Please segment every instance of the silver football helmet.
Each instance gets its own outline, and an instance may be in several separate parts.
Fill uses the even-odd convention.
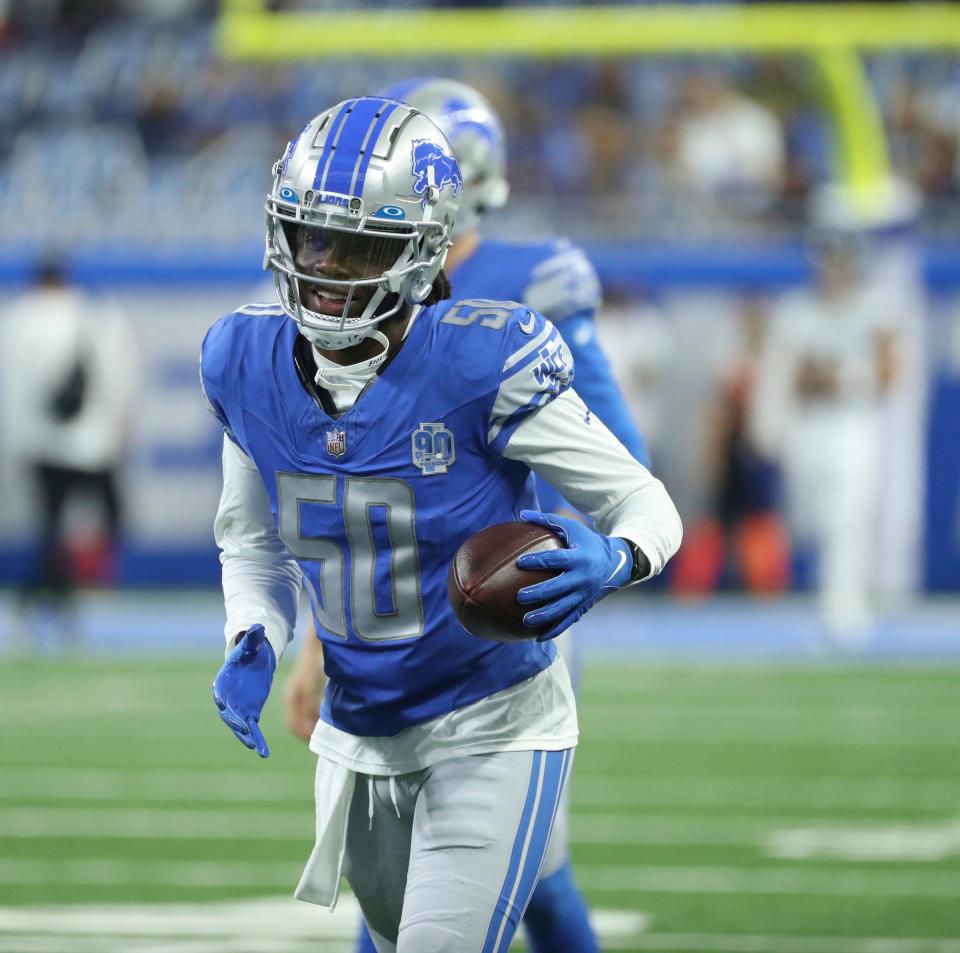
[[[368,337],[382,337],[376,326],[408,305],[426,300],[446,259],[463,184],[462,174],[448,142],[435,124],[413,107],[380,97],[364,97],[345,101],[313,118],[289,144],[273,170],[274,182],[266,203],[267,223],[265,266],[273,270],[280,305],[298,324],[303,334],[318,348],[335,350],[353,346]]]
[[[464,190],[455,230],[459,235],[475,228],[485,210],[502,207],[508,199],[509,186],[506,176],[506,155],[503,127],[490,102],[474,88],[458,81],[432,77],[422,77],[393,84],[381,92],[383,96],[406,103],[428,116],[442,130],[453,149],[464,177]]]

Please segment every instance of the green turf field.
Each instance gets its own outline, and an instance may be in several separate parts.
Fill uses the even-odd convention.
[[[668,950],[677,953],[960,953],[960,670],[947,668],[701,668],[624,663],[585,669],[581,697],[583,735],[575,772],[573,837],[580,882],[600,915],[608,950]],[[273,756],[264,762],[236,743],[218,719],[208,694],[214,663],[76,662],[19,662],[0,666],[0,950],[22,953],[221,953],[291,953],[346,950],[355,914],[348,898],[335,915],[281,898],[252,908],[257,916],[224,902],[243,897],[289,897],[312,842],[312,758],[282,727],[275,697],[263,722]]]

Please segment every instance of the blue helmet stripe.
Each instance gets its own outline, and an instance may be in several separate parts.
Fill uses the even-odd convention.
[[[347,117],[357,101],[351,100],[344,103],[340,111],[330,125],[330,129],[317,165],[313,186],[316,191],[322,189],[322,184],[330,158],[336,141]]]
[[[381,99],[367,99],[355,100],[354,108],[347,117],[341,132],[333,148],[332,159],[324,175],[321,186],[322,190],[345,195],[349,194],[354,172],[359,161],[359,154],[366,135],[377,113],[382,105]]]
[[[393,111],[397,108],[395,103],[386,103],[384,110],[374,125],[364,145],[363,157],[356,175],[354,184],[350,194],[357,197],[362,197],[365,178],[376,144],[384,126]]]

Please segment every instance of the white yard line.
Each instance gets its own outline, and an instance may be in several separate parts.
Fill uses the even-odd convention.
[[[775,866],[749,867],[723,866],[675,866],[597,865],[577,864],[578,879],[586,890],[595,892],[693,894],[923,897],[949,898],[960,902],[960,872],[921,870],[841,869]]]
[[[644,936],[639,945],[640,950],[681,951],[697,951],[701,953],[960,953],[960,940],[912,937],[853,937],[713,934],[709,933],[651,933]]]
[[[184,936],[195,938],[211,936],[275,937],[279,939],[297,937],[349,938],[354,936],[360,910],[352,895],[345,893],[332,914],[324,908],[294,900],[290,897],[259,898],[219,903],[110,905],[106,904],[51,907],[0,908],[0,932],[120,936],[166,937]]]
[[[935,862],[960,854],[960,820],[955,819],[941,824],[901,824],[849,825],[836,824],[802,827],[776,831],[767,840],[767,853],[775,858],[790,860],[806,860],[820,858],[838,859],[848,862]]]
[[[0,814],[0,837],[11,839],[86,839],[234,840],[290,841],[310,844],[314,835],[313,809],[305,805],[300,811],[270,811],[268,824],[261,823],[263,815],[255,811],[218,810],[156,809],[143,808],[111,810],[46,807],[8,809]],[[572,840],[577,843],[659,845],[740,845],[760,848],[777,830],[805,823],[806,818],[730,816],[708,819],[698,816],[674,815],[645,818],[620,815],[577,814],[572,824]]]
[[[941,777],[849,776],[804,777],[733,775],[635,775],[609,772],[573,776],[574,807],[728,807],[788,810],[792,808],[815,809],[872,810],[911,813],[921,810],[952,812],[960,805],[960,778]],[[186,801],[215,802],[312,804],[312,774],[304,769],[288,770],[271,764],[269,775],[242,771],[63,767],[24,767],[4,771],[0,777],[0,802],[82,800],[97,802],[144,800],[175,803]]]
[[[38,768],[0,771],[0,803],[83,801],[106,804],[143,801],[174,805],[188,801],[216,804],[284,804],[312,809],[313,795],[310,772],[264,776],[251,771],[247,777],[230,772],[171,772],[167,774],[130,769],[97,771],[85,768],[75,772],[63,768],[51,769]]]
[[[83,938],[63,935],[49,936],[11,936],[0,936],[0,953],[322,953],[353,953],[356,940],[323,940],[323,946],[319,948],[317,937],[284,939],[212,938],[197,939],[179,938],[160,940],[145,938],[117,937],[108,938],[90,937]]]
[[[581,737],[592,746],[599,748],[632,744],[660,744],[697,745],[710,744],[838,747],[931,748],[960,748],[960,736],[950,730],[949,719],[914,725],[901,723],[875,724],[827,719],[811,724],[802,719],[713,719],[706,707],[698,719],[640,718],[600,720],[590,717],[590,708],[585,708]],[[69,737],[87,740],[102,739],[107,742],[170,738],[171,725],[164,725],[162,715],[152,715],[151,723],[132,723],[133,716],[116,715],[85,720],[81,717],[70,720]],[[35,741],[63,741],[65,715],[24,724],[6,720],[0,726],[0,738],[28,736]],[[209,731],[217,727],[214,712],[211,704]]]
[[[0,837],[9,839],[122,840],[128,839],[167,840],[234,840],[284,841],[308,844],[313,839],[314,818],[309,805],[293,811],[271,810],[268,824],[261,823],[262,815],[257,811],[226,810],[212,804],[210,810],[143,808],[111,810],[50,807],[13,808],[0,813]],[[776,856],[792,859],[819,855],[803,852],[811,837],[829,845],[831,837],[856,836],[860,829],[840,821],[811,830],[808,817],[749,815],[661,815],[645,816],[574,812],[571,839],[580,844],[736,846],[764,849]],[[945,839],[952,852],[960,843],[960,822],[949,821],[940,823],[888,825],[892,830],[903,832],[902,840]],[[944,852],[932,852],[928,858],[921,853],[904,855],[903,859],[940,859]],[[867,833],[881,833],[886,829],[874,827]],[[868,852],[862,859],[873,859]]]
[[[960,749],[960,737],[949,732],[941,722],[942,735],[937,737],[918,728],[911,731],[877,726],[836,724],[832,732],[828,723],[809,728],[793,723],[780,725],[760,722],[713,722],[706,718],[702,721],[682,723],[637,720],[632,718],[604,725],[592,724],[585,718],[581,739],[595,748],[622,747],[626,744],[643,745],[702,745],[725,744],[739,747],[774,745],[778,746],[832,748],[882,747],[887,748]],[[125,720],[97,725],[78,720],[70,724],[69,733],[70,738],[86,740],[127,741],[171,739],[171,728],[162,724],[162,718],[155,716],[155,723],[134,725]],[[27,729],[18,724],[0,724],[0,738],[20,738],[26,733],[33,741],[58,742],[65,738],[63,719],[58,718],[48,723],[32,725]],[[213,721],[210,730],[218,726]]]
[[[246,887],[294,888],[303,867],[299,862],[206,861],[82,860],[49,858],[44,860],[26,859],[0,859],[0,884],[28,885],[70,884],[88,886],[108,886],[121,885],[202,888],[221,888],[229,884]],[[304,864],[309,849],[304,853]]]
[[[813,695],[805,699],[787,702],[775,697],[732,704],[727,694],[706,705],[701,698],[687,702],[646,697],[641,693],[614,699],[605,693],[587,699],[583,718],[587,727],[622,723],[625,705],[637,719],[662,723],[702,724],[707,718],[724,723],[784,722],[793,725],[833,725],[844,722],[876,722],[887,728],[901,728],[904,724],[942,728],[944,711],[957,706],[954,697],[913,697],[898,704],[876,705],[857,700],[846,703]],[[169,672],[159,674],[154,682],[145,679],[143,669],[116,680],[100,681],[92,688],[83,682],[83,694],[77,695],[75,682],[64,695],[54,695],[47,684],[37,684],[42,697],[14,686],[9,690],[10,701],[22,703],[23,707],[12,708],[4,720],[5,725],[30,726],[57,720],[86,721],[131,716],[184,717],[171,710],[171,702],[199,701],[205,696],[171,687]],[[150,697],[162,685],[163,697]]]
[[[282,897],[207,904],[104,905],[16,908],[0,908],[0,950],[21,953],[235,953],[240,948],[246,953],[344,953],[352,947],[358,913],[353,897],[345,893],[334,913]],[[628,941],[634,950],[693,951],[700,953],[960,953],[960,940],[917,937],[892,937],[757,935],[645,932],[647,918],[640,912],[594,910],[593,922],[605,946],[617,948]]]
[[[705,807],[735,805],[741,808],[784,809],[795,807],[822,809],[913,811],[920,809],[954,811],[960,803],[960,778],[942,777],[905,777],[868,775],[801,777],[790,776],[712,775],[651,775],[638,777],[613,773],[576,775],[573,780],[574,800],[581,805],[670,806]]]
[[[299,812],[280,812],[275,809],[269,812],[267,823],[263,823],[263,814],[256,812],[218,812],[212,808],[206,811],[152,809],[102,810],[43,808],[16,808],[0,813],[0,837],[22,839],[49,838],[82,839],[130,839],[192,840],[203,839],[236,841],[245,840],[301,841],[307,844],[312,843],[315,834],[313,808],[305,804]]]
[[[304,765],[293,770],[269,763],[269,773],[259,774],[250,770],[226,770],[208,767],[188,768],[65,767],[33,766],[8,768],[0,776],[0,791],[8,793],[22,793],[29,796],[46,792],[59,792],[61,796],[82,796],[86,792],[105,794],[120,791],[120,797],[141,796],[161,797],[166,793],[183,798],[194,789],[201,798],[203,792],[214,791],[217,799],[224,792],[241,789],[240,793],[253,800],[258,800],[260,796],[306,779],[309,785],[306,799],[312,803],[313,795],[312,781],[315,757],[306,752]]]
[[[638,893],[694,894],[937,897],[960,901],[960,871],[863,869],[816,869],[779,866],[697,866],[601,865],[577,864],[578,878],[585,889],[596,893]],[[71,860],[54,858],[44,860],[18,859],[0,860],[0,884],[28,884],[125,885],[200,888],[221,888],[226,884],[292,889],[300,872],[300,863],[236,861]]]
[[[852,748],[863,747],[938,749],[960,749],[960,736],[949,731],[947,725],[941,724],[942,734],[936,738],[919,731],[899,731],[840,724],[831,732],[826,724],[816,730],[809,730],[801,724],[779,725],[759,723],[750,724],[713,722],[706,718],[698,723],[679,724],[636,721],[631,718],[606,725],[591,725],[587,717],[582,725],[581,742],[596,748],[621,747],[631,744],[710,745],[719,744],[741,747],[755,745],[774,745],[780,747]]]
[[[359,919],[359,909],[354,898],[345,892],[334,911],[282,897],[204,904],[97,905],[21,908],[0,908],[0,950],[16,936],[17,950],[32,953],[103,953],[134,951],[138,953],[229,953],[241,950],[245,953],[281,953],[323,950],[332,953],[329,943],[318,947],[318,941],[348,941],[352,947]],[[610,945],[619,940],[635,940],[646,928],[649,920],[644,913],[613,910],[594,910],[590,917],[601,940]]]

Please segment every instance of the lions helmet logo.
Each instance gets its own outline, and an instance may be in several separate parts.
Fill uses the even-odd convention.
[[[454,197],[459,195],[463,185],[462,175],[455,158],[444,153],[437,143],[427,139],[420,139],[412,141],[412,165],[411,169],[414,180],[413,191],[425,203],[427,199],[429,186],[433,186],[441,191],[449,185],[452,189]]]

